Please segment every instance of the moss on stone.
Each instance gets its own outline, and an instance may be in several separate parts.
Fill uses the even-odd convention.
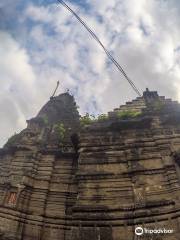
[[[117,113],[117,117],[121,119],[125,119],[134,118],[138,117],[142,115],[142,113],[138,111],[127,110],[125,111],[118,111]]]

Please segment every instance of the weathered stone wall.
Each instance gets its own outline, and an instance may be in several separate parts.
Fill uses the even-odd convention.
[[[95,123],[81,129],[79,127],[79,116],[73,98],[67,94],[58,97],[55,101],[55,108],[51,100],[40,112],[36,118],[28,122],[28,128],[21,133],[3,149],[0,150],[0,239],[25,240],[120,240],[151,239],[152,236],[148,235],[137,237],[134,233],[136,226],[142,226],[149,229],[158,228],[174,229],[174,233],[161,236],[154,235],[153,239],[179,240],[180,231],[180,117],[180,109],[177,103],[158,96],[156,92],[145,91],[144,98],[140,98],[109,114],[109,118]],[[59,122],[64,124],[66,129],[66,135],[64,139],[59,139],[53,126]],[[117,111],[141,111],[141,115],[124,119],[119,118]],[[48,124],[43,123],[42,116],[46,116],[49,120]],[[51,119],[48,114],[49,108],[54,113]],[[62,111],[66,111],[65,118]],[[73,134],[73,143],[70,141]],[[61,102],[62,106],[57,108]]]
[[[102,132],[95,128],[82,134],[80,139],[80,155],[77,176],[79,180],[78,197],[76,204],[73,208],[73,216],[82,220],[84,225],[91,224],[95,226],[104,226],[104,229],[110,229],[109,234],[105,234],[108,239],[133,239],[134,235],[133,232],[135,226],[140,225],[150,228],[150,226],[160,226],[175,230],[174,236],[164,236],[163,239],[178,239],[179,229],[179,218],[178,218],[180,203],[179,178],[172,154],[174,147],[179,149],[180,145],[180,127],[172,127],[154,124],[152,118],[151,129],[146,129],[132,130],[108,131]],[[107,239],[103,237],[100,239]]]

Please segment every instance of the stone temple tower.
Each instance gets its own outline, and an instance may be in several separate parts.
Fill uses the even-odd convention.
[[[0,151],[0,239],[5,240],[132,240],[142,239],[180,240],[180,104],[155,93],[146,89],[143,96],[125,104],[94,121],[80,118],[74,99],[69,93],[65,93],[51,99],[40,111],[37,116],[27,122],[27,128],[17,135],[11,137]]]

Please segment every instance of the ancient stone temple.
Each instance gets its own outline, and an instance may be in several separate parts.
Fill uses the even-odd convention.
[[[104,115],[97,120],[86,122],[87,119],[80,118],[74,99],[68,92],[53,98],[42,108],[37,116],[27,122],[27,128],[19,134],[13,136],[0,151],[0,239],[5,240],[119,240],[149,239],[180,240],[180,107],[178,103],[160,96],[156,92],[152,92],[147,89],[142,96]],[[142,235],[136,235],[135,230],[138,226],[144,230]],[[155,234],[158,229],[163,230]]]

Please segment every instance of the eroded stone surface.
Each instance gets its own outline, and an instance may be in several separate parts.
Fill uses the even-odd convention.
[[[139,238],[135,237],[134,231],[137,226],[142,226],[149,229],[160,228],[173,229],[175,233],[168,235],[156,236],[152,239],[159,239],[178,240],[180,233],[180,161],[180,108],[178,103],[158,96],[156,92],[145,91],[144,97],[134,100],[108,114],[109,118],[103,121],[96,122],[84,128],[80,128],[79,115],[73,97],[66,93],[50,100],[42,109],[35,119],[28,121],[28,127],[0,150],[0,239],[49,240],[118,240],[151,239],[148,235]],[[142,113],[136,117],[118,118],[119,111],[137,111]],[[57,124],[62,124],[65,131],[64,136],[58,132]]]

